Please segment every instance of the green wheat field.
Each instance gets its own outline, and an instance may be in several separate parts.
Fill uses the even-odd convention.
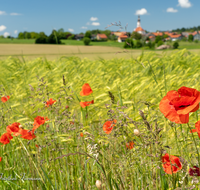
[[[66,190],[99,190],[163,190],[200,189],[199,176],[190,176],[188,172],[190,167],[197,166],[199,162],[196,149],[200,147],[200,142],[197,133],[193,134],[197,144],[196,148],[190,130],[186,124],[176,124],[166,119],[159,109],[159,103],[168,91],[178,89],[183,86],[194,88],[200,91],[200,56],[185,49],[168,53],[145,52],[136,58],[125,59],[121,58],[105,60],[105,59],[92,60],[75,57],[62,57],[54,61],[50,61],[43,58],[39,58],[28,61],[10,57],[4,60],[0,60],[0,97],[11,96],[7,102],[0,102],[0,129],[1,135],[6,132],[6,127],[17,121],[25,129],[32,130],[34,119],[38,116],[50,118],[35,131],[36,138],[32,140],[23,139],[19,136],[15,137],[7,144],[1,144],[0,153],[1,160],[0,165],[0,190],[7,190]],[[162,156],[166,153],[179,157],[182,164],[181,170],[171,175],[164,172],[162,165]],[[104,122],[114,119],[118,120],[110,134],[106,134],[103,129]],[[94,92],[88,96],[79,96],[85,82],[89,84]],[[199,112],[190,113],[190,125],[194,130],[194,125],[199,116]],[[94,99],[94,103],[84,108],[80,107],[80,101],[90,101]],[[44,103],[51,98],[56,101],[52,106],[46,107]],[[134,146],[130,149],[125,146],[130,142],[134,142]],[[101,181],[101,186],[96,185],[97,180]],[[136,128],[140,134],[133,133]]]

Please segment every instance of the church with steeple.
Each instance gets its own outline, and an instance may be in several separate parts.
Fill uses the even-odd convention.
[[[146,33],[145,31],[141,26],[141,24],[140,15],[138,15],[137,28],[134,29],[134,31],[139,33],[143,35],[147,34]]]

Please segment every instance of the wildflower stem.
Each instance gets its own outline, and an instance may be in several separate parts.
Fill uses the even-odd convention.
[[[192,137],[194,141],[195,146],[198,156],[198,163],[200,166],[200,160],[199,151],[198,150],[196,141],[194,137],[194,134],[192,132]],[[192,130],[189,124],[187,122],[188,128],[189,126],[190,132]]]
[[[39,171],[36,165],[31,156],[26,148],[24,144],[21,140],[22,139],[18,139],[19,141],[22,145],[27,154],[31,160],[34,166],[42,181],[46,188],[47,188],[47,187],[42,177],[42,176]],[[52,188],[54,189],[53,186]]]

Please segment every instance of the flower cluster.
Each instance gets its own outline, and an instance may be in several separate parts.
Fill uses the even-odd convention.
[[[81,96],[89,96],[92,92],[93,94],[93,92],[89,84],[87,83],[85,83],[82,87],[82,91],[80,93]],[[94,100],[90,101],[80,102],[80,106],[83,108],[86,108],[84,107],[91,105],[89,104],[94,104]]]
[[[16,122],[12,124],[7,126],[6,129],[6,133],[4,133],[0,138],[0,142],[3,144],[7,144],[11,142],[9,141],[13,139],[13,136],[19,136],[24,139],[31,140],[35,138],[36,138],[34,131],[41,125],[45,123],[48,119],[46,116],[46,118],[39,116],[37,116],[34,120],[33,129],[31,130],[23,129],[21,126],[21,124]]]
[[[199,108],[200,96],[200,92],[195,89],[182,86],[184,87],[179,88],[178,91],[173,90],[168,92],[166,96],[162,99],[159,106],[160,110],[164,115],[167,119],[178,124],[182,124],[190,122],[189,121],[189,113],[194,112],[196,112]],[[179,158],[177,157],[166,153],[162,158],[163,168],[166,173],[169,174],[175,173],[182,169],[182,165]],[[200,176],[200,170],[198,167],[194,166],[194,167],[189,169],[189,175],[192,176]],[[195,122],[195,129],[190,130],[190,134],[191,133],[197,132],[200,139],[200,121]]]

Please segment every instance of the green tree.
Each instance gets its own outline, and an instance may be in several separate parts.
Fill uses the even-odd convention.
[[[137,40],[136,45],[137,48],[141,48],[142,46],[142,45],[141,41]]]
[[[131,38],[127,38],[125,41],[124,46],[122,47],[127,48],[134,48],[134,43],[132,39]]]
[[[155,41],[155,43],[159,43],[157,42],[162,41],[162,37],[160,36],[156,36]]]
[[[35,32],[30,32],[31,38],[31,39],[35,39],[39,37],[39,34]]]
[[[40,32],[39,35],[40,36],[47,37],[47,36],[44,32]]]
[[[162,44],[163,46],[163,41],[161,40],[157,43],[157,47],[161,46]]]
[[[88,29],[88,32],[87,30],[84,37],[91,38],[91,33]]]
[[[35,43],[38,44],[46,44],[47,42],[47,37],[43,36],[38,36],[40,37],[36,38]]]
[[[173,44],[173,48],[176,49],[179,47],[179,44],[176,40]]]
[[[191,33],[188,37],[188,41],[193,41],[193,37],[194,38],[192,34]]]
[[[169,37],[169,35],[165,34],[163,36],[164,39]]]
[[[31,33],[27,32],[25,34],[25,39],[31,39]]]
[[[48,44],[61,44],[60,38],[56,35],[56,31],[54,29],[51,34],[48,36],[47,41]]]
[[[18,39],[24,39],[24,33],[22,32],[21,31],[18,35]]]
[[[90,38],[86,37],[85,38],[84,36],[83,41],[85,45],[89,45],[91,41]]]
[[[188,38],[184,37],[183,36],[182,41],[187,41],[187,39]]]
[[[69,39],[67,40],[73,40],[75,37],[75,35],[73,34],[67,38]]]
[[[142,36],[140,33],[136,32],[132,32],[131,37],[137,40],[139,40],[143,37]]]

